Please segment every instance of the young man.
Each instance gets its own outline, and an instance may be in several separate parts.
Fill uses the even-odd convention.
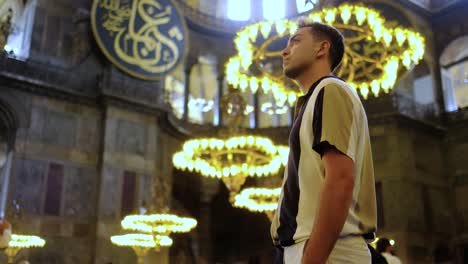
[[[371,257],[365,239],[373,239],[376,228],[376,204],[372,158],[367,118],[358,95],[342,80],[330,74],[340,64],[344,54],[344,37],[333,27],[323,24],[300,21],[297,32],[292,36],[283,52],[283,68],[285,75],[298,83],[304,94],[297,101],[295,119],[289,138],[290,153],[277,212],[272,222],[271,233],[275,245],[284,250],[281,263],[291,264],[340,263],[370,263]]]

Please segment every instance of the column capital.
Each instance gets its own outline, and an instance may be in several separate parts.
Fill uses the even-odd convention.
[[[190,55],[188,56],[187,56],[185,61],[184,64],[184,72],[190,74],[190,72],[193,66],[198,63],[198,58],[194,56]]]

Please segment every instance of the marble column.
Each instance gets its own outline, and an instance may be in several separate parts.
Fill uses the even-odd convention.
[[[222,56],[222,55],[218,57],[217,66],[216,71],[217,69],[217,93],[215,105],[214,110],[215,108],[215,120],[217,117],[218,121],[216,125],[216,122],[215,125],[219,126],[223,126],[223,111],[220,106],[221,99],[223,98],[224,94],[224,84],[226,76],[225,75],[225,65],[230,57]]]
[[[12,166],[14,153],[12,144],[10,144],[10,146],[6,148],[7,150],[5,154],[6,156],[5,162],[2,169],[1,168],[0,172],[2,175],[2,187],[0,197],[0,219],[4,219],[7,208],[7,204],[9,188],[9,184],[11,175],[11,168]]]
[[[185,67],[184,72],[185,83],[184,84],[184,96],[183,115],[183,119],[184,121],[188,121],[188,111],[189,111],[188,107],[190,92],[190,77],[191,67]]]
[[[218,192],[219,188],[219,182],[215,180],[203,177],[202,178],[202,188],[200,208],[200,219],[198,219],[197,235],[199,244],[199,262],[204,264],[213,263],[214,259],[213,252],[213,246],[211,229],[212,223],[211,214],[211,203],[214,196]]]
[[[253,112],[251,116],[250,125],[251,128],[258,128],[259,126],[259,114],[260,114],[259,98],[258,93],[253,93],[251,99],[251,103],[254,108]]]
[[[441,69],[441,65],[440,64],[439,59],[434,59],[430,65],[432,75],[433,79],[434,95],[436,103],[436,107],[437,107],[436,111],[438,115],[444,113],[446,108],[444,99],[443,88]],[[441,53],[439,48],[435,48],[433,58],[440,58]]]
[[[217,120],[218,121],[213,123],[218,126],[222,126],[223,125],[222,114],[222,110],[220,106],[220,102],[222,97],[223,97],[224,91],[223,92],[224,78],[225,78],[224,74],[218,74],[217,81],[217,93],[216,97],[214,110],[215,112],[215,120]]]
[[[196,63],[197,59],[190,57],[188,57],[184,69],[185,86],[184,87],[184,105],[183,120],[185,121],[189,121],[189,108],[188,108],[190,93],[190,77],[193,67]]]

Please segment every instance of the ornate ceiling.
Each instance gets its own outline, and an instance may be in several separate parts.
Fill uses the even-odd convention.
[[[247,21],[236,21],[228,19],[228,0],[175,0],[183,10],[190,21],[204,28],[210,28],[215,31],[219,31],[227,33],[233,33],[244,27],[248,24],[264,20],[262,12],[262,0],[250,0],[251,8],[251,18]],[[285,16],[291,18],[303,13],[298,12],[298,6],[303,4],[309,7],[313,3],[325,6],[330,5],[334,6],[344,2],[363,2],[371,4],[387,4],[392,5],[401,3],[405,7],[411,6],[413,10],[420,10],[428,14],[440,12],[458,3],[467,0],[376,0],[365,0],[359,1],[355,0],[351,1],[345,0],[285,0],[286,6],[284,7],[285,11]],[[242,1],[238,1],[240,6]]]
[[[453,5],[454,4],[463,0],[404,0],[412,3],[418,6],[423,8],[428,11],[432,12],[436,12]]]
[[[177,0],[187,6],[207,15],[213,16],[217,18],[225,18],[227,12],[228,0],[184,0],[186,1]],[[454,4],[464,0],[399,0],[402,2],[409,2],[428,11],[432,12],[436,12],[453,5]],[[308,2],[313,3],[320,2],[316,0],[289,0],[285,1],[287,5],[285,9],[287,10],[287,16],[297,14],[297,5],[304,2],[305,6]],[[257,0],[252,2],[253,5],[257,5],[257,1],[261,5],[261,1]],[[350,1],[332,1],[328,0],[327,2],[352,2]],[[378,2],[382,2],[382,0],[377,0]]]

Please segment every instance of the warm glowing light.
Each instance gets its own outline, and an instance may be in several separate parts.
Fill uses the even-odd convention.
[[[327,11],[325,16],[325,20],[328,24],[332,24],[335,20],[335,14],[332,10],[328,10],[330,11]]]
[[[270,189],[266,188],[248,188],[241,191],[241,193],[235,196],[234,206],[247,209],[251,211],[258,212],[270,212],[276,210],[278,202],[279,197],[281,192],[281,188]]]
[[[145,233],[168,235],[171,233],[183,233],[188,232],[198,225],[196,219],[185,217],[180,217],[175,215],[169,214],[152,214],[150,215],[129,215],[124,218],[121,222],[122,227],[127,230],[137,231]]]
[[[341,17],[342,21],[346,24],[348,24],[351,17],[351,10],[349,6],[342,6],[340,9],[341,13]]]
[[[138,247],[149,248],[164,247],[168,247],[172,245],[174,241],[170,237],[161,235],[155,235],[155,236],[144,234],[127,234],[125,235],[112,236],[111,239],[112,243],[118,246],[127,247]]]
[[[376,237],[376,239],[370,243],[371,246],[375,248],[376,248],[376,246],[378,242],[380,239],[380,237]],[[396,244],[395,240],[391,239],[389,239],[389,242],[391,246],[394,246]]]
[[[179,169],[198,172],[203,176],[221,179],[224,183],[230,192],[232,203],[234,198],[248,177],[265,177],[275,174],[280,170],[281,166],[286,164],[290,149],[286,146],[276,146],[269,138],[250,135],[245,136],[235,136],[227,138],[203,138],[185,141],[182,150],[174,154],[173,159],[173,166]]]
[[[342,31],[350,30],[357,34],[357,37],[345,38],[347,49],[342,65],[337,74],[366,99],[370,93],[377,97],[382,91],[387,92],[395,85],[399,74],[417,64],[424,57],[425,40],[419,33],[399,26],[387,28],[385,19],[378,11],[361,5],[343,4],[337,7],[329,7],[309,14],[309,20],[328,23]],[[270,43],[273,38],[278,39],[297,30],[297,23],[282,19],[274,22],[264,21],[253,24],[238,32],[234,41],[238,54],[230,58],[225,66],[226,81],[235,88],[244,90],[249,89],[253,92],[261,90],[265,93],[271,91],[278,105],[282,105],[286,101],[291,107],[299,94],[298,90],[292,90],[286,86],[283,76],[274,76],[261,70],[264,76],[250,76],[249,67],[254,63],[258,63],[259,59],[265,56],[264,47],[257,47],[258,43]],[[367,54],[361,50],[369,50],[372,54]],[[353,50],[355,46],[359,46],[358,50]],[[368,45],[369,49],[361,48]],[[352,30],[359,27],[359,31]]]
[[[344,4],[336,8],[326,8],[318,12],[314,12],[309,15],[310,20],[315,20],[319,17],[340,30],[349,30],[349,28],[355,20],[368,41],[362,45],[372,45],[373,49],[379,54],[386,54],[378,59],[362,52],[351,52],[354,45],[359,44],[358,42],[353,42],[352,38],[345,38],[348,49],[346,53],[341,67],[337,75],[343,78],[366,99],[371,91],[374,96],[378,96],[382,91],[387,92],[395,85],[398,75],[402,65],[409,69],[423,58],[425,46],[425,40],[419,33],[400,27],[386,28],[384,19],[379,12],[373,9],[357,5]],[[334,15],[338,18],[331,24]]]
[[[271,140],[265,137],[253,136],[236,136],[225,139],[213,138],[203,138],[186,141],[183,146],[183,150],[176,153],[173,157],[173,163],[176,168],[186,170],[195,171],[206,177],[213,177],[218,178],[222,177],[253,176],[261,177],[273,174],[279,171],[283,159],[282,155],[279,151],[279,147],[275,146]],[[255,170],[255,174],[250,173]]]
[[[245,73],[254,60],[259,56],[255,44],[259,38],[266,40],[274,33],[279,36],[283,36],[297,30],[297,23],[283,19],[272,22],[268,21],[264,21],[254,24],[248,26],[243,30],[237,33],[234,42],[238,51],[238,55],[230,58],[225,68],[227,82],[234,87],[242,90],[249,89],[254,93],[260,90],[264,93],[272,92],[277,103],[284,103],[289,98],[296,98],[298,94],[294,91],[284,89],[283,84],[278,81],[266,76],[259,78]],[[288,101],[291,107],[295,101]]]
[[[20,235],[12,234],[12,238],[10,242],[9,243],[9,248],[27,248],[38,247],[42,247],[46,244],[45,240],[37,236],[24,235]]]

